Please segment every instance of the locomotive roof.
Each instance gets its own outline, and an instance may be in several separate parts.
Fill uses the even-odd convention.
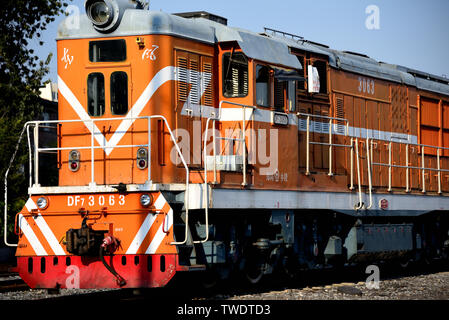
[[[246,55],[250,58],[296,69],[303,69],[297,57],[290,53],[291,48],[312,52],[327,57],[332,67],[372,77],[414,86],[420,89],[435,92],[449,96],[449,79],[437,76],[402,66],[379,62],[367,56],[351,52],[334,50],[326,46],[302,39],[297,40],[276,34],[263,33],[261,34],[229,26],[203,18],[187,18],[163,12],[132,9],[126,9],[119,27],[114,32],[101,34],[102,37],[116,37],[134,35],[159,34],[172,35],[195,40],[211,44],[236,41]],[[71,28],[70,23],[62,22],[59,26],[57,40],[68,39],[95,38],[99,36],[99,32],[94,29],[91,22],[86,15],[80,15],[80,28]]]

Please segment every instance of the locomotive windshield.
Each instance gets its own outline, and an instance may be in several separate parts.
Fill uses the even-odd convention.
[[[111,95],[111,108],[112,114],[117,115],[125,115],[128,110],[128,77],[126,72],[112,72],[110,85],[111,91],[110,89]]]
[[[116,71],[111,74],[110,79],[110,103],[111,113],[114,115],[125,115],[128,111],[128,76],[126,72],[120,71]],[[96,72],[89,74],[87,82],[88,104],[88,113],[90,116],[99,117],[104,115],[105,111],[105,78],[103,73]]]
[[[126,42],[123,38],[118,40],[114,40],[92,41],[89,44],[89,60],[92,62],[118,62],[125,61],[127,57],[126,50]]]
[[[91,73],[88,77],[88,112],[90,116],[102,116],[105,111],[105,96],[104,75],[101,73]]]

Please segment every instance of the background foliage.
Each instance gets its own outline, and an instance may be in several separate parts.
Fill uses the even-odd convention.
[[[48,24],[54,21],[56,16],[64,13],[68,0],[2,0],[0,7],[0,173],[1,195],[0,199],[1,213],[0,218],[1,226],[0,237],[1,235],[0,247],[3,242],[4,177],[24,123],[38,118],[42,108],[39,96],[39,88],[44,86],[43,78],[49,71],[48,66],[51,59],[51,54],[44,60],[35,55],[34,50],[29,48],[29,42],[33,39],[41,39],[41,34],[46,28]],[[21,210],[27,198],[27,190],[28,186],[26,174],[27,152],[23,142],[8,178],[8,198],[9,228],[8,235],[13,234],[14,218],[15,214]],[[43,41],[38,41],[40,46],[44,45]],[[15,239],[8,240],[12,243]]]

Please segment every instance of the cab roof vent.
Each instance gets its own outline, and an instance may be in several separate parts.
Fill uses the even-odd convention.
[[[189,19],[198,18],[204,18],[221,24],[226,25],[227,25],[227,19],[211,13],[204,11],[197,11],[193,12],[175,13],[174,14],[174,15]]]

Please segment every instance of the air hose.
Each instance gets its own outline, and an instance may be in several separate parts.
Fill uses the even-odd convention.
[[[107,264],[107,263],[104,257],[105,249],[104,245],[103,247],[102,245],[100,248],[100,257],[102,262],[108,271],[116,278],[117,284],[121,287],[125,286],[126,284],[126,280],[118,274],[111,264],[111,266]]]

